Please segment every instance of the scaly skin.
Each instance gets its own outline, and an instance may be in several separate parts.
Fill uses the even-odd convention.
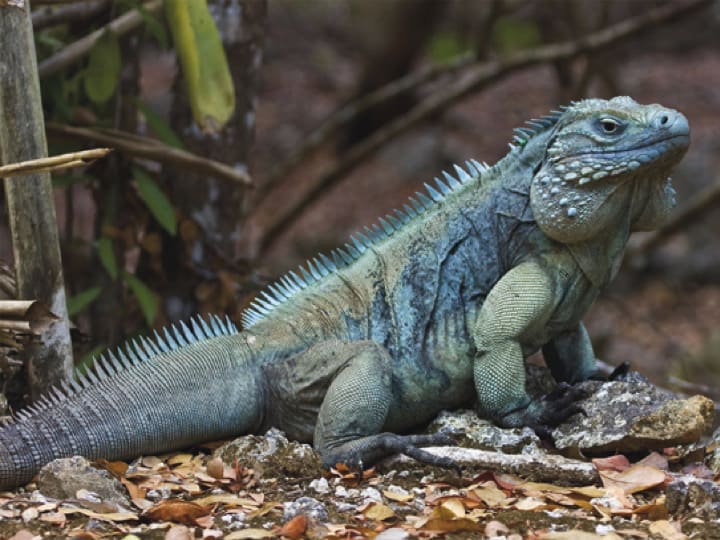
[[[525,391],[524,358],[541,348],[556,380],[570,384],[587,379],[594,372],[594,352],[580,319],[615,274],[630,232],[658,227],[675,203],[667,175],[684,154],[690,141],[687,121],[679,112],[656,105],[641,106],[625,96],[611,100],[585,100],[535,122],[515,139],[519,145],[491,169],[473,162],[411,201],[412,205],[380,221],[383,228],[368,229],[369,238],[361,233],[343,248],[282,279],[245,312],[243,333],[212,320],[213,328],[201,326],[145,344],[133,366],[104,360],[95,368],[97,381],[82,381],[50,398],[0,431],[0,489],[26,483],[47,460],[78,453],[93,458],[117,459],[182,447],[192,443],[278,427],[300,441],[312,441],[327,466],[340,461],[365,466],[388,454],[399,451],[433,464],[452,465],[422,451],[421,446],[448,442],[443,436],[397,435],[433,418],[440,410],[475,403],[479,413],[503,426],[530,426],[543,433],[575,412],[577,393],[565,385],[544,400],[532,401]]]

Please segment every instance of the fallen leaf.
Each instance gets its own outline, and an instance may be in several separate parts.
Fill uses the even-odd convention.
[[[61,527],[65,525],[67,520],[66,516],[60,512],[52,512],[43,514],[39,518],[40,520],[54,525],[61,526]]]
[[[167,531],[165,535],[164,540],[193,540],[194,535],[192,535],[190,529],[183,525],[178,526],[173,526]]]
[[[607,540],[620,539],[616,534],[612,533],[604,535],[600,535],[595,533],[578,530],[573,530],[567,531],[560,532],[552,531],[538,535],[541,540]]]
[[[34,540],[42,538],[39,534],[37,536],[28,530],[23,529],[17,532],[16,534],[9,538],[9,540]]]
[[[623,490],[625,494],[630,494],[646,490],[664,483],[666,477],[664,472],[657,468],[640,464],[636,464],[621,472],[610,470],[599,471],[604,488],[617,487]]]
[[[451,498],[443,501],[437,509],[439,513],[438,517],[446,519],[457,519],[465,517],[465,508],[461,499],[459,498]]]
[[[592,462],[596,467],[598,471],[611,470],[620,472],[630,468],[630,463],[627,457],[621,454],[616,455],[605,458],[598,458],[592,459]]]
[[[278,535],[289,538],[293,540],[301,538],[308,526],[308,522],[307,517],[301,514],[296,516],[283,525],[277,532]]]
[[[370,519],[378,521],[383,521],[387,519],[395,518],[396,516],[393,510],[389,506],[379,503],[371,503],[363,512],[364,516]]]
[[[139,519],[137,514],[130,512],[122,512],[100,513],[82,508],[61,508],[60,512],[67,515],[68,514],[79,513],[95,519],[114,522],[137,520]]]
[[[528,511],[544,509],[548,508],[548,504],[543,500],[533,497],[525,497],[518,500],[518,501],[512,506],[518,510],[524,510]]]
[[[21,516],[22,520],[26,523],[37,518],[39,513],[36,507],[29,507],[22,511]]]
[[[492,520],[487,523],[485,527],[484,534],[488,537],[505,536],[509,531],[508,527],[503,523],[496,520]]]
[[[686,540],[688,537],[679,530],[678,531],[679,524],[676,525],[666,520],[660,520],[651,523],[649,527],[650,533],[659,537],[665,540]]]
[[[503,505],[507,500],[507,495],[495,486],[494,482],[488,482],[473,489],[471,493],[482,501],[486,506],[491,508]]]
[[[195,520],[209,514],[212,509],[208,506],[204,506],[193,502],[177,500],[167,500],[160,503],[147,510],[143,514],[144,517],[154,520],[163,521],[170,521],[187,525],[195,525]]]
[[[470,531],[482,531],[483,527],[476,522],[466,518],[458,519],[430,519],[423,525],[422,530],[447,532]]]
[[[222,479],[224,474],[224,464],[221,458],[213,458],[208,461],[206,467],[207,474],[212,477],[218,479]]]
[[[276,536],[273,532],[264,529],[256,528],[250,528],[246,529],[235,531],[225,536],[223,540],[239,540],[252,539],[271,538]]]
[[[394,501],[404,503],[410,501],[414,498],[413,494],[409,493],[400,493],[393,491],[385,490],[381,493],[387,498]]]
[[[669,469],[668,460],[665,456],[662,455],[657,452],[651,452],[650,454],[638,462],[638,464],[641,464],[655,467],[662,470],[666,471]]]
[[[196,504],[207,505],[222,504],[229,507],[234,507],[257,508],[262,502],[258,503],[255,499],[247,497],[241,497],[231,494],[221,493],[219,494],[211,495],[199,498],[193,500]]]

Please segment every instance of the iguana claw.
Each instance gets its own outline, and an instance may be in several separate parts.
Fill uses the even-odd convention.
[[[570,385],[566,383],[559,383],[554,389],[539,401],[529,407],[527,413],[531,417],[526,425],[532,428],[541,439],[551,439],[552,430],[576,413],[586,414],[577,402],[588,397],[589,393],[586,389],[576,385]]]

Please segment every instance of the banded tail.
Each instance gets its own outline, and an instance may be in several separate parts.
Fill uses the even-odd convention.
[[[43,465],[54,459],[79,455],[89,458],[122,459],[176,449],[204,441],[228,437],[248,432],[258,422],[260,402],[258,386],[259,370],[253,366],[238,330],[230,321],[213,316],[206,321],[199,317],[191,321],[191,327],[183,323],[164,330],[162,338],[156,331],[154,340],[144,339],[127,343],[125,349],[95,361],[91,369],[56,388],[37,403],[18,413],[15,419],[0,428],[0,490],[28,483]]]

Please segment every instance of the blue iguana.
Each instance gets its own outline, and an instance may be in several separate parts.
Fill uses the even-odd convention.
[[[32,405],[0,430],[0,489],[28,483],[42,465],[56,458],[78,454],[91,458],[122,459],[278,427],[297,440],[312,441],[326,466],[341,462],[365,467],[385,455],[400,452],[430,463],[449,465],[421,448],[448,441],[444,435],[400,435],[433,418],[441,410],[475,402],[479,414],[507,427],[528,425],[540,431],[559,423],[577,410],[572,384],[592,376],[596,359],[581,318],[617,271],[630,231],[653,229],[664,221],[675,201],[668,174],[689,146],[689,125],[682,113],[657,105],[641,105],[626,96],[608,100],[583,100],[520,127],[508,154],[492,168],[473,160],[429,184],[406,204],[328,255],[319,255],[264,290],[244,313],[242,332],[228,320],[195,318],[189,327],[182,323],[95,362],[94,367]],[[545,399],[531,401],[525,390],[524,358],[541,348],[554,377],[567,385]]]

